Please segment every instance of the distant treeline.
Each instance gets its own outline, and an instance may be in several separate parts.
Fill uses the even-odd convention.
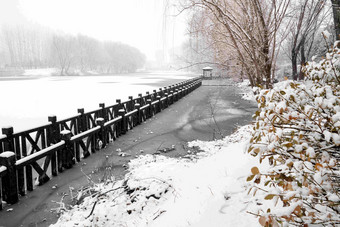
[[[125,73],[134,72],[145,64],[146,57],[137,48],[121,43],[109,41],[99,41],[90,37],[82,35],[73,36],[68,34],[61,34],[42,28],[34,26],[30,27],[24,26],[17,26],[13,27],[7,26],[3,26],[0,32],[0,67],[7,67],[24,69],[28,69],[50,67],[55,67],[60,69],[60,75],[67,75],[77,73],[95,72],[100,73]]]

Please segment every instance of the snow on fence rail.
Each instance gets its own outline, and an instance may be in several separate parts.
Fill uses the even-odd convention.
[[[19,199],[19,195],[23,196],[29,191],[34,190],[33,176],[38,174],[38,184],[42,185],[50,180],[51,175],[55,176],[67,169],[72,167],[76,163],[105,147],[110,141],[114,141],[118,137],[124,135],[127,131],[140,124],[163,110],[195,89],[202,85],[201,78],[194,78],[168,87],[160,88],[152,93],[147,92],[146,95],[139,94],[137,98],[130,96],[128,101],[122,102],[117,98],[116,104],[106,107],[104,103],[99,104],[99,109],[85,113],[84,109],[78,109],[78,115],[58,121],[56,116],[48,116],[49,123],[42,126],[19,132],[14,132],[12,127],[2,128],[2,137],[0,134],[0,210],[2,210],[2,200],[10,204],[16,203]],[[46,172],[50,170],[50,175]]]

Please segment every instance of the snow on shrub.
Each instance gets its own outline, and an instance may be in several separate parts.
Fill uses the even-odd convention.
[[[57,223],[51,226],[57,227],[74,226],[145,226],[150,221],[162,213],[157,212],[157,207],[165,200],[170,192],[174,193],[171,183],[171,179],[162,178],[162,173],[158,170],[164,165],[173,165],[178,163],[177,160],[160,156],[144,155],[130,161],[129,166],[129,173],[125,176],[124,180],[120,180],[116,182],[106,181],[105,183],[97,184],[90,188],[91,196],[86,196],[82,202],[71,209],[63,212]]]
[[[328,52],[325,58],[319,63],[311,62],[306,65],[304,71],[307,79],[303,82],[285,81],[278,84],[271,90],[261,90],[257,98],[259,109],[254,116],[256,120],[253,133],[248,152],[254,156],[259,157],[260,163],[267,159],[271,167],[267,170],[260,170],[257,166],[251,169],[251,174],[247,179],[250,183],[249,193],[253,193],[259,200],[259,209],[251,212],[259,217],[260,224],[264,226],[277,226],[281,224],[304,225],[314,224],[325,225],[340,225],[340,173],[339,169],[340,147],[340,51],[335,43],[334,48]]]

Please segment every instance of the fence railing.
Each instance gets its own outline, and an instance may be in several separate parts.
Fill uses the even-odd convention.
[[[70,168],[76,163],[105,147],[108,143],[113,141],[118,137],[123,135],[129,130],[145,121],[169,106],[189,93],[201,85],[201,78],[195,78],[167,87],[161,88],[145,95],[139,94],[137,98],[129,97],[128,101],[122,102],[117,98],[116,104],[106,107],[103,103],[99,104],[99,109],[85,113],[84,109],[78,109],[78,115],[58,121],[56,116],[48,116],[49,123],[32,129],[14,133],[13,128],[11,127],[2,128],[2,137],[0,134],[0,210],[2,210],[1,200],[5,201],[10,204],[16,203],[19,199],[19,195],[24,196],[28,191],[32,191],[34,187],[33,177],[37,175],[38,185],[42,185],[50,180],[51,176],[56,176],[65,170]]]

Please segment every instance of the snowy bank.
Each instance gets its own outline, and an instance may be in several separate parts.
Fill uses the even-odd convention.
[[[259,225],[257,218],[247,213],[248,208],[257,204],[247,202],[255,199],[247,196],[246,179],[249,175],[251,166],[256,165],[257,160],[245,152],[250,136],[250,126],[241,127],[236,133],[221,140],[209,142],[194,141],[189,143],[190,151],[186,158],[177,159],[154,155],[145,155],[131,161],[129,165],[129,171],[124,180],[96,185],[92,191],[92,196],[86,197],[82,204],[75,206],[70,210],[63,213],[58,221],[54,226],[255,226]],[[190,155],[199,151],[198,155]]]
[[[242,99],[250,101],[252,101],[256,102],[255,96],[253,90],[250,85],[250,81],[248,79],[244,79],[246,80],[243,80],[243,82],[237,83],[237,86],[242,89],[243,92],[241,93],[242,97]]]
[[[24,73],[23,72],[23,76],[48,76],[57,75],[58,73],[58,69],[54,68],[41,68],[37,69],[26,69]]]

